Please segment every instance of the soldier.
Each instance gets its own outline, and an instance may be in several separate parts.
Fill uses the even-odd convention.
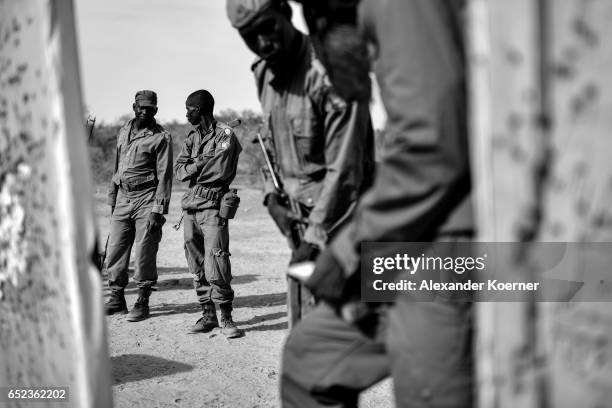
[[[132,246],[135,246],[134,259],[135,274],[134,278],[138,286],[138,298],[128,317],[128,321],[141,321],[149,316],[149,297],[153,286],[157,281],[156,257],[165,219],[163,215],[168,213],[172,183],[172,142],[170,134],[157,124],[154,118],[157,112],[157,94],[147,89],[136,93],[133,108],[136,117],[129,121],[120,129],[117,140],[115,166],[109,190],[108,203],[111,207],[112,220],[105,261],[111,294],[106,304],[106,314],[128,313],[123,289],[128,285],[128,267]]]
[[[322,65],[316,58],[309,38],[294,27],[291,21],[291,9],[286,0],[227,0],[227,13],[232,24],[239,32],[246,44],[259,58],[252,67],[263,112],[271,133],[271,148],[282,182],[289,197],[299,203],[299,214],[286,208],[277,192],[267,187],[264,202],[270,214],[283,234],[288,235],[291,221],[308,218],[302,244],[293,252],[292,263],[313,257],[319,249],[325,247],[328,238],[351,213],[358,196],[368,186],[373,167],[373,132],[370,119],[368,101],[348,104],[336,94]]]
[[[388,116],[387,134],[373,186],[362,198],[351,222],[318,258],[315,271],[306,284],[323,301],[290,335],[284,348],[281,395],[284,407],[356,407],[359,392],[383,378],[388,372],[393,376],[396,406],[404,407],[472,407],[471,322],[471,304],[470,300],[435,297],[432,301],[416,302],[409,292],[402,292],[387,313],[380,312],[386,323],[372,328],[354,324],[343,311],[348,298],[359,297],[359,243],[366,241],[393,242],[461,241],[470,239],[473,230],[470,198],[470,181],[467,143],[465,73],[462,37],[461,0],[362,0],[357,21],[346,8],[353,0],[321,1],[305,0],[305,13],[333,75],[343,95],[364,96],[360,88],[364,75],[357,68],[363,66],[360,53],[346,53],[347,49],[364,49],[353,40],[366,41],[376,60],[374,66]],[[356,21],[361,32],[353,36]],[[342,14],[333,16],[334,8]]]
[[[219,326],[215,304],[220,307],[222,332],[228,339],[243,336],[243,331],[236,327],[231,315],[234,292],[231,286],[232,277],[230,260],[228,220],[219,216],[220,201],[229,190],[229,186],[235,177],[239,155],[242,148],[231,128],[215,120],[213,115],[214,99],[207,90],[198,90],[189,95],[186,101],[186,116],[190,124],[194,126],[187,136],[174,167],[176,178],[181,181],[189,181],[189,190],[184,194],[181,203],[185,219],[184,232],[185,252],[189,268],[194,275],[194,287],[204,314],[191,329],[192,332],[208,332]]]

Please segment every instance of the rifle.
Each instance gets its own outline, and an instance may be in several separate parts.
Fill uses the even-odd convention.
[[[292,198],[285,192],[281,182],[273,166],[270,156],[260,132],[257,132],[257,140],[262,151],[269,174],[277,193],[292,212],[299,215],[301,212],[300,206],[298,201]],[[302,317],[302,286],[299,280],[289,275],[287,276],[288,282],[288,312],[289,328],[293,327]],[[289,245],[293,251],[297,250],[303,239],[305,228],[304,224],[296,221],[290,224],[290,235],[288,238]],[[262,175],[265,180],[265,174],[262,168]]]

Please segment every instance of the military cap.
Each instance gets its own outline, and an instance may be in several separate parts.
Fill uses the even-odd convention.
[[[136,93],[135,98],[135,102],[139,104],[140,106],[144,106],[157,107],[157,96],[155,92],[150,90],[141,90]]]
[[[246,26],[258,16],[262,12],[276,3],[282,3],[287,1],[285,0],[227,0],[226,5],[226,9],[228,17],[233,27],[240,29]]]

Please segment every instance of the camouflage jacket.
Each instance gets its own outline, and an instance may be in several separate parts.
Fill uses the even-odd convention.
[[[375,0],[366,0],[361,3],[360,13],[361,25],[378,58],[374,65],[388,119],[385,139],[373,186],[361,199],[351,222],[329,246],[346,273],[358,273],[360,244],[364,242],[427,242],[440,239],[446,235],[471,235],[474,230],[472,207],[465,79],[465,63],[462,44],[458,40],[463,29],[462,1],[422,2],[424,6],[415,8],[412,2],[397,1],[381,3]]]
[[[175,177],[180,181],[189,181],[189,188],[182,200],[182,208],[186,210],[198,210],[218,207],[220,198],[228,189],[236,174],[238,159],[242,148],[231,127],[216,121],[205,134],[199,126],[192,129],[187,135],[174,167]]]
[[[154,202],[152,208],[152,212],[167,214],[172,191],[172,140],[170,134],[154,121],[148,126],[130,137],[133,119],[122,126],[118,134],[114,169],[108,193],[108,204],[114,207],[118,190],[122,188],[128,191],[137,191],[144,186],[152,186],[140,191],[149,191],[155,188]]]
[[[285,76],[277,78],[264,60],[257,60],[252,68],[256,81],[260,102],[271,133],[269,141],[271,153],[287,193],[305,206],[311,208],[309,219],[310,225],[317,225],[328,231],[348,211],[368,182],[373,170],[373,134],[368,103],[347,103],[334,92],[324,67],[316,58],[309,38],[303,35],[300,50],[295,60],[290,65],[293,69]]]

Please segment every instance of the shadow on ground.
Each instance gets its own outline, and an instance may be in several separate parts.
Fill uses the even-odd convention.
[[[285,320],[285,322],[267,325],[262,325],[256,326],[249,328],[243,329],[246,331],[244,332],[261,331],[270,331],[287,330],[288,328],[288,324]]]
[[[198,303],[194,292],[193,301],[189,303],[182,303],[178,304],[174,303],[163,303],[158,306],[153,303],[150,304],[150,311],[151,317],[155,317],[187,313],[192,313],[201,312],[202,310],[201,306]]]
[[[178,362],[164,359],[159,357],[141,354],[125,354],[117,356],[111,357],[112,372],[114,385],[120,384],[169,375],[192,370],[193,366]]]
[[[189,273],[189,271],[187,267],[159,267],[158,265],[157,269],[158,271],[158,275],[167,275],[180,274]],[[133,277],[133,269],[130,269],[129,273],[131,277],[132,275]]]
[[[154,287],[159,291],[193,289],[193,279],[190,277],[186,278],[174,278],[158,280],[158,284]],[[234,286],[253,282],[257,280],[258,275],[252,274],[247,274],[243,275],[234,276],[231,283]],[[125,291],[126,294],[136,293],[138,289],[135,282],[131,281],[128,285]],[[189,272],[185,269],[184,274]]]
[[[261,295],[239,296],[234,299],[233,308],[246,307],[265,307],[286,305],[286,292],[267,294]],[[156,317],[168,315],[187,313],[195,313],[201,311],[201,307],[198,303],[194,292],[193,301],[188,303],[166,303],[156,304],[153,293],[150,305],[151,317]],[[260,321],[271,320],[274,318],[268,318]],[[242,324],[250,324],[245,322]]]
[[[250,319],[245,321],[236,321],[235,323],[239,325],[252,325],[260,323],[267,321],[283,318],[287,316],[286,312],[282,311],[282,312],[271,313],[264,315],[257,315]]]
[[[263,331],[284,330],[288,330],[288,324],[286,320],[287,314],[284,310],[281,312],[271,313],[264,315],[257,315],[249,320],[236,322],[237,325],[244,328],[245,332],[256,331]],[[273,324],[259,324],[268,321],[277,320],[285,317],[285,321]],[[254,325],[253,327],[242,327],[245,326],[249,326]]]
[[[240,296],[236,297],[233,304],[234,308],[247,307],[263,307],[278,306],[286,304],[287,298],[286,292],[277,293],[260,295]]]

